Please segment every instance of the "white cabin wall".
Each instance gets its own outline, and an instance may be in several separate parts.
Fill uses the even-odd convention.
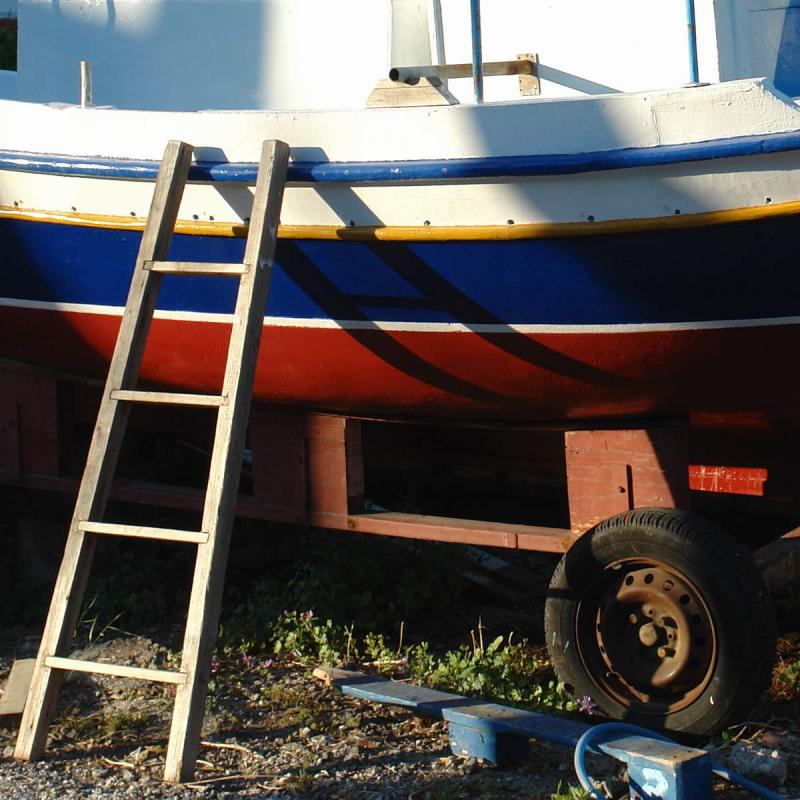
[[[690,79],[686,9],[683,0],[491,0],[482,4],[483,61],[513,60],[518,53],[537,52],[542,64],[542,95],[562,96],[609,91],[628,91],[674,87],[687,83]],[[447,63],[471,62],[469,4],[464,0],[437,0],[441,4],[444,26]],[[701,81],[713,82],[718,79],[716,43],[712,0],[696,0],[699,57]],[[485,95],[486,101],[519,99],[516,77],[486,78]],[[464,102],[471,102],[472,93],[471,80],[454,80],[449,83],[450,90]],[[562,84],[547,78],[561,78]]]
[[[210,108],[362,108],[371,89],[397,60],[423,62],[444,58],[450,63],[471,61],[468,0],[19,0],[20,50],[16,95],[23,100],[78,102],[78,62],[84,58],[93,64],[94,102],[122,107],[183,110]],[[684,0],[485,0],[482,11],[484,60],[513,59],[519,52],[538,52],[542,63],[543,95],[556,96],[675,87],[690,80]],[[748,0],[696,0],[701,81],[715,82],[719,76],[716,35],[725,25],[714,19],[715,8]],[[519,99],[516,77],[486,79],[485,93],[487,101]],[[471,80],[450,81],[450,89],[464,102],[472,102]],[[438,35],[437,14],[443,22],[443,35]]]
[[[793,97],[800,96],[800,2],[796,0],[715,0],[720,56],[720,77],[725,80],[754,76],[765,77],[773,81],[778,89]]]
[[[19,98],[24,100],[77,102],[81,59],[92,62],[95,103],[134,108],[189,110],[208,108],[332,108],[361,106],[378,76],[387,74],[389,63],[390,5],[374,0],[134,0],[19,0],[20,51],[19,58]]]

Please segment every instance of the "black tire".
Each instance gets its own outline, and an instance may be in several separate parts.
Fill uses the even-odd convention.
[[[579,539],[561,560],[552,579],[545,608],[545,632],[556,673],[577,697],[587,696],[608,716],[652,728],[704,738],[746,717],[769,683],[776,645],[774,617],[768,593],[747,551],[724,531],[692,513],[661,509],[638,509],[608,519]]]

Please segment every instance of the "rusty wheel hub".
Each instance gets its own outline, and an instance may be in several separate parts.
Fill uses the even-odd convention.
[[[716,635],[709,612],[698,590],[685,578],[668,566],[631,561],[614,564],[604,571],[602,586],[582,604],[579,613],[578,642],[584,661],[597,682],[621,704],[642,709],[677,711],[696,700],[708,684],[716,658]]]

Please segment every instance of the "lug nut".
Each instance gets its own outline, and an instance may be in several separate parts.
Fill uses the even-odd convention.
[[[651,622],[642,626],[639,630],[639,638],[641,643],[647,647],[651,647],[657,643],[658,639],[658,635],[654,625]]]

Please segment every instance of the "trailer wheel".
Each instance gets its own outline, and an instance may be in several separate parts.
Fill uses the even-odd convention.
[[[608,716],[656,728],[704,738],[744,718],[768,685],[776,644],[773,612],[768,594],[746,550],[720,528],[693,514],[673,510],[637,509],[606,520],[576,542],[559,563],[552,579],[544,612],[547,641],[558,677],[578,696],[587,696]]]

